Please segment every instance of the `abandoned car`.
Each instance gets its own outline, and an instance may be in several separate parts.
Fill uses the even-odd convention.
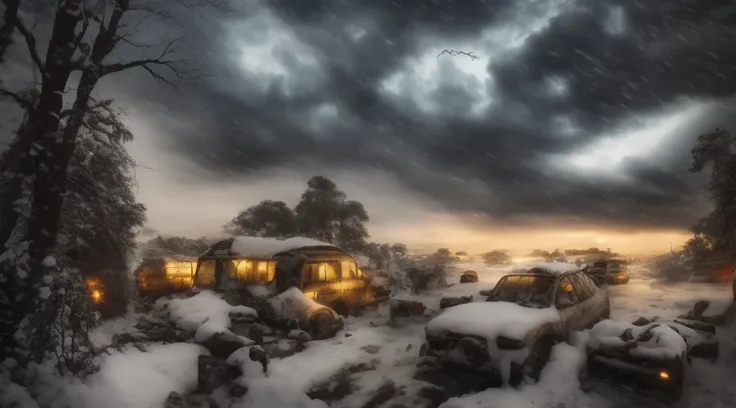
[[[598,284],[627,284],[630,279],[630,273],[627,260],[619,259],[609,259],[605,260],[599,260],[592,262],[592,264],[584,268],[585,272]]]
[[[134,273],[138,293],[141,298],[154,298],[184,292],[190,289],[197,263],[197,257],[177,256],[144,259]]]
[[[218,242],[200,257],[196,269],[193,290],[212,290],[225,294],[225,300],[232,304],[244,304],[255,308],[261,316],[278,320],[294,320],[294,316],[284,316],[274,312],[293,308],[268,307],[270,299],[295,287],[303,294],[300,301],[309,299],[309,307],[299,309],[308,315],[299,317],[302,328],[308,327],[313,338],[324,338],[341,329],[342,321],[337,315],[346,316],[352,312],[356,312],[375,301],[375,297],[369,287],[369,281],[351,256],[336,246],[312,239],[298,237],[283,240],[251,237],[235,237]]]
[[[530,269],[514,272],[501,278],[486,301],[458,305],[447,309],[427,324],[425,329],[426,341],[419,352],[425,362],[429,360],[446,367],[459,366],[501,375],[502,382],[517,386],[525,376],[537,381],[542,368],[547,364],[554,343],[568,339],[572,332],[589,328],[610,315],[610,305],[607,291],[599,287],[574,265],[563,263],[549,263],[538,265]]]
[[[622,373],[629,380],[633,380],[641,386],[660,390],[673,399],[682,398],[685,364],[690,357],[716,358],[718,354],[718,344],[715,337],[715,326],[701,322],[684,320],[664,321],[652,321],[645,319],[639,319],[633,323],[619,322],[608,320],[601,321],[591,329],[588,344],[588,373],[596,373],[612,375]]]

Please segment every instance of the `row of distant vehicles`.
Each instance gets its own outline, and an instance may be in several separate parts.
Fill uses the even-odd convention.
[[[631,277],[626,260],[602,259],[583,265],[553,262],[513,272],[503,277],[488,294],[486,302],[473,302],[450,307],[430,321],[426,327],[426,342],[419,351],[423,361],[432,360],[444,368],[457,365],[501,375],[506,384],[517,385],[525,379],[537,380],[556,343],[569,340],[573,332],[597,327],[610,317],[610,302],[606,285],[628,283]],[[233,305],[242,304],[259,309],[259,298],[272,297],[294,287],[320,307],[308,309],[299,324],[316,339],[329,338],[342,329],[343,318],[366,307],[389,300],[389,290],[373,283],[348,253],[330,244],[306,238],[293,238],[282,240],[248,237],[235,237],[218,242],[198,258],[171,257],[144,261],[134,274],[141,297],[152,299],[188,290],[212,290],[223,293],[226,300]],[[629,351],[641,346],[647,347],[654,327],[638,328],[635,335],[623,329],[603,350],[591,350],[591,361],[610,362],[612,354],[619,369],[623,363],[636,367],[632,371],[680,396],[682,389],[683,366],[688,350],[676,350],[670,359],[652,359]],[[281,324],[276,316],[273,324]],[[96,296],[102,297],[99,288]]]
[[[494,376],[506,384],[516,386],[524,382],[538,382],[542,370],[550,359],[553,346],[563,341],[570,342],[575,333],[588,329],[587,362],[580,375],[585,378],[589,370],[606,375],[621,374],[629,381],[663,392],[668,398],[679,399],[683,393],[685,366],[691,350],[707,343],[715,332],[715,327],[684,319],[669,321],[652,321],[641,319],[631,323],[610,321],[611,305],[607,285],[627,283],[630,278],[626,261],[612,259],[595,261],[591,266],[559,262],[543,263],[513,271],[499,280],[484,302],[472,302],[449,308],[428,322],[425,330],[426,342],[419,351],[426,365],[439,367],[447,371],[468,368]]]

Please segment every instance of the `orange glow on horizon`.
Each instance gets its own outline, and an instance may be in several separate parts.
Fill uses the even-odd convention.
[[[670,241],[674,250],[678,250],[693,235],[686,230],[616,228],[601,226],[578,226],[564,227],[565,223],[548,221],[539,226],[530,225],[518,226],[497,226],[443,214],[432,214],[426,222],[386,225],[371,229],[372,239],[378,242],[403,242],[411,248],[424,252],[433,252],[439,248],[449,248],[452,252],[463,251],[473,254],[488,252],[495,249],[506,250],[516,254],[525,254],[537,249],[551,251],[555,249],[584,249],[594,247],[605,250],[609,247],[612,251],[626,255],[639,256],[658,255],[670,251]]]

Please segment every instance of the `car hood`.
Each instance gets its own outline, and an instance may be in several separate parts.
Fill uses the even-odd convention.
[[[458,334],[479,336],[488,339],[494,339],[500,336],[523,340],[529,331],[546,324],[556,323],[560,321],[559,313],[553,308],[546,308],[540,309],[524,307],[514,303],[504,302],[475,302],[449,308],[429,322],[426,327],[426,335],[437,335],[443,331],[447,331]]]

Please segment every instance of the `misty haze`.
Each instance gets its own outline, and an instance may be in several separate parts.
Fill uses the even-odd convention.
[[[525,0],[3,0],[0,4],[0,330],[0,408],[254,408],[687,407],[736,407],[736,50],[736,5],[729,1]]]

